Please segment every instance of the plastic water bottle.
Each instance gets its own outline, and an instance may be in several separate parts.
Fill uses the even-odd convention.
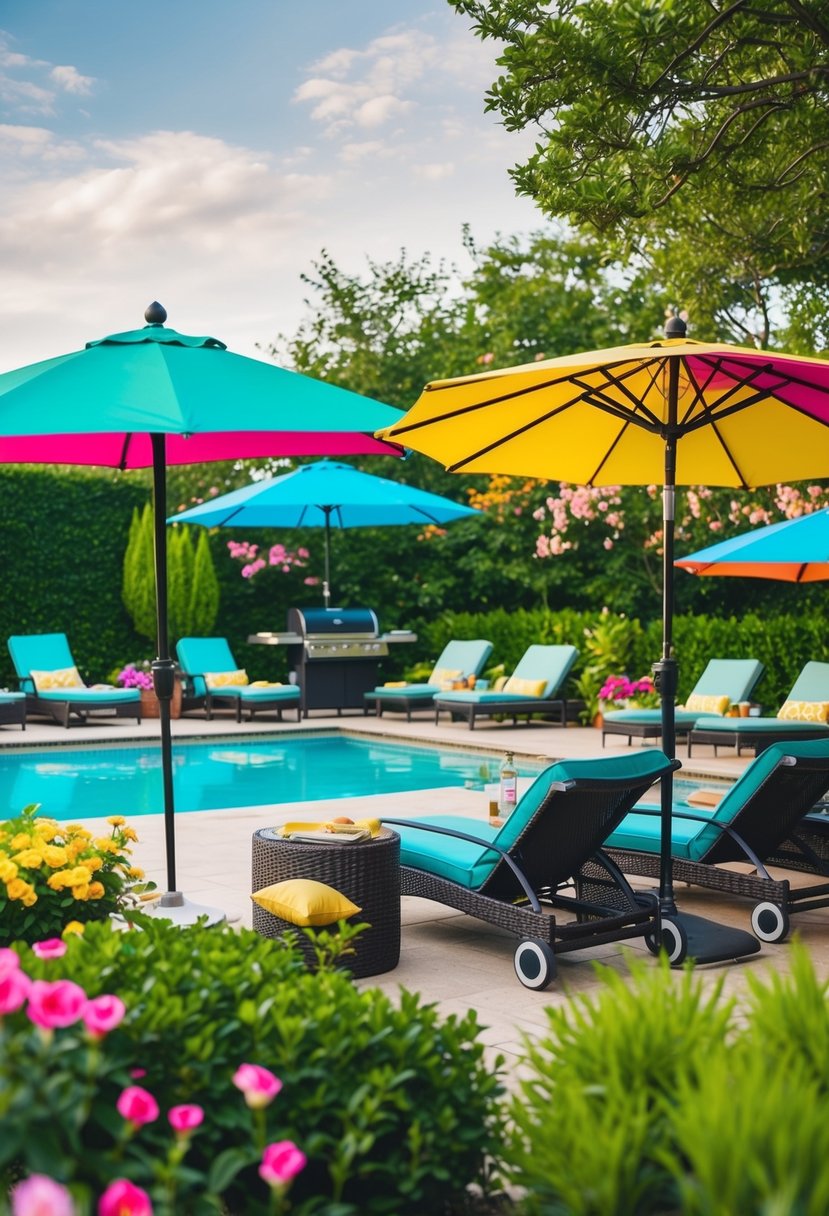
[[[512,751],[507,753],[500,766],[499,775],[499,811],[502,818],[507,818],[515,808],[517,800],[517,772]]]

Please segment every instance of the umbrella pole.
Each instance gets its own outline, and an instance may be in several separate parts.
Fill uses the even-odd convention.
[[[167,871],[167,895],[176,894],[175,840],[175,817],[172,758],[171,705],[174,689],[175,667],[169,653],[167,586],[166,501],[166,448],[164,435],[153,433],[151,437],[153,460],[154,547],[156,595],[156,634],[157,656],[152,665],[154,688],[159,701],[165,840]]]
[[[325,513],[324,554],[324,576],[323,587],[324,607],[327,609],[330,605],[330,518],[332,507],[326,505],[323,509]]]
[[[673,760],[676,756],[675,701],[678,686],[678,666],[673,655],[672,633],[674,601],[674,549],[676,482],[676,438],[671,435],[667,440],[665,452],[665,478],[663,488],[663,635],[661,660],[653,666],[654,681],[660,692],[662,728],[662,747],[667,756]],[[660,890],[659,897],[662,911],[669,914],[676,912],[674,895],[671,851],[673,794],[673,771],[668,771],[661,780]],[[669,365],[669,396],[668,405],[669,427],[676,422],[679,364],[674,358]]]
[[[157,656],[152,665],[154,688],[159,701],[165,842],[167,869],[167,889],[158,902],[157,913],[160,918],[168,919],[181,926],[193,924],[203,918],[207,924],[218,924],[226,919],[223,911],[189,902],[176,888],[175,851],[175,817],[171,721],[171,708],[175,679],[175,665],[169,654],[167,582],[166,508],[166,447],[164,434],[152,433],[151,437],[153,465],[154,554],[155,562],[157,642]]]

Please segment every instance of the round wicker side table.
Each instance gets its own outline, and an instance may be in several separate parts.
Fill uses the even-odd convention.
[[[362,911],[353,918],[354,923],[366,922],[369,926],[354,943],[354,953],[344,957],[341,962],[356,977],[372,976],[394,969],[400,960],[400,839],[396,832],[383,828],[377,836],[365,842],[341,844],[321,844],[283,839],[272,829],[260,829],[252,835],[252,892],[292,878],[310,878],[329,885],[353,901]],[[253,928],[263,936],[278,937],[289,931],[297,933],[300,947],[309,962],[314,961],[311,945],[304,931],[253,903]]]

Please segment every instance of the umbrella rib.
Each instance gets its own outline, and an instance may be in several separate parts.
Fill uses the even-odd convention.
[[[130,444],[132,437],[132,433],[126,432],[124,436],[119,462],[117,466],[120,471],[126,471],[128,455]]]

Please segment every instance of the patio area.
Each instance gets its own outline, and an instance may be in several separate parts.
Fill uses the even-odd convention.
[[[546,1028],[545,1008],[596,988],[593,960],[624,969],[627,950],[648,957],[643,944],[611,945],[559,957],[558,977],[547,991],[534,992],[522,987],[513,973],[514,937],[429,900],[402,898],[402,946],[399,966],[392,972],[357,981],[361,986],[378,986],[394,997],[400,986],[419,992],[446,1014],[476,1009],[484,1029],[482,1038],[494,1055],[502,1052],[513,1066],[523,1057],[521,1034],[536,1035]],[[254,831],[294,819],[317,820],[336,814],[353,818],[453,813],[468,817],[471,823],[487,816],[487,797],[479,790],[451,788],[338,800],[335,809],[327,803],[295,803],[178,814],[176,821],[178,886],[190,900],[222,910],[233,923],[251,925],[251,844]],[[404,717],[348,715],[340,717],[319,713],[301,724],[258,720],[238,726],[226,715],[209,722],[195,715],[172,722],[174,740],[220,738],[237,742],[267,735],[314,731],[345,733],[480,751],[491,757],[511,748],[519,759],[549,762],[565,757],[588,757],[602,754],[600,733],[592,728],[484,725],[471,733],[463,722],[434,724],[429,714],[407,724]],[[66,730],[56,725],[30,724],[24,733],[9,728],[0,732],[0,746],[33,748],[158,741],[158,721],[146,720],[141,724],[106,718],[99,724]],[[676,897],[681,910],[749,929],[750,903],[677,883]],[[724,977],[726,992],[740,993],[748,972],[787,971],[789,945],[764,945],[760,953],[744,961],[700,968],[712,981]],[[162,814],[127,819],[140,835],[133,858],[163,890],[166,876]],[[829,975],[829,909],[797,914],[794,929],[809,948],[820,975]],[[701,747],[679,775],[718,780],[737,778],[751,758],[722,754],[715,759],[711,748]],[[604,754],[626,751],[624,739],[610,739]],[[793,886],[808,882],[808,876],[789,873]],[[88,826],[100,828],[101,820],[90,820]],[[687,750],[680,744],[680,760]]]

